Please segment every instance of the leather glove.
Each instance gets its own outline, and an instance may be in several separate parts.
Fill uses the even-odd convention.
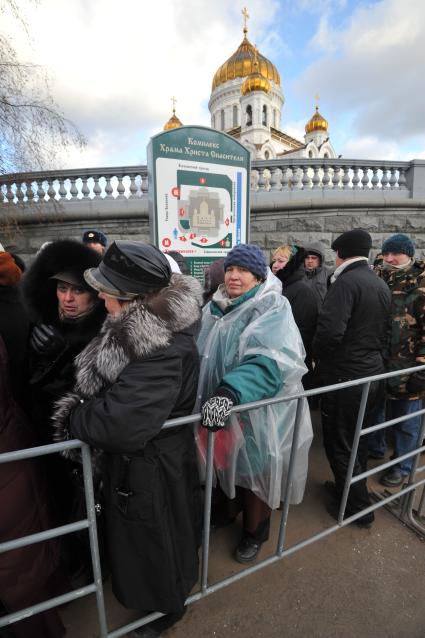
[[[46,324],[38,324],[33,328],[30,339],[31,348],[38,354],[52,356],[60,352],[66,346],[66,342],[62,335],[54,326]]]
[[[214,432],[218,431],[225,427],[228,418],[232,407],[234,405],[232,400],[224,396],[214,396],[205,402],[201,409],[202,417],[202,426]]]
[[[425,390],[425,369],[411,374],[408,379],[406,385],[406,389],[409,393],[414,394],[419,394]]]

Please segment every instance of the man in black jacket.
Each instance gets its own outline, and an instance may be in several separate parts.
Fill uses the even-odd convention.
[[[383,355],[386,345],[390,312],[391,296],[388,287],[376,277],[368,265],[368,256],[371,246],[371,236],[363,229],[354,229],[339,236],[332,244],[332,249],[336,251],[336,268],[319,317],[313,344],[313,352],[318,364],[323,386],[384,373]],[[322,422],[325,451],[335,478],[335,484],[327,484],[334,499],[327,510],[335,516],[338,510],[347,472],[362,392],[362,386],[354,386],[349,388],[325,394],[322,399]],[[350,489],[345,516],[350,516],[368,507],[371,503],[365,479],[354,484]],[[364,428],[373,424],[373,408],[383,390],[382,383],[375,382],[371,385],[364,418]],[[367,437],[361,437],[353,471],[354,476],[366,470],[367,456]],[[372,512],[356,520],[360,526],[369,527],[375,518]]]

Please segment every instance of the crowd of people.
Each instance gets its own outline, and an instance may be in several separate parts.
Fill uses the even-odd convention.
[[[45,242],[28,269],[19,257],[0,248],[0,453],[77,438],[91,446],[95,494],[100,513],[98,522],[103,572],[111,574],[114,594],[123,605],[142,614],[160,612],[165,615],[134,632],[135,637],[154,638],[183,617],[186,599],[198,578],[198,555],[202,530],[202,505],[208,432],[215,432],[211,527],[232,525],[242,512],[241,533],[233,557],[240,563],[252,563],[269,537],[271,512],[287,497],[294,504],[301,502],[305,489],[312,432],[310,412],[319,407],[318,399],[283,400],[309,389],[425,364],[425,263],[414,258],[415,247],[409,236],[400,233],[386,239],[372,268],[367,260],[373,243],[367,230],[353,229],[337,237],[331,247],[335,254],[335,269],[326,265],[323,245],[281,245],[273,251],[269,265],[260,247],[240,243],[206,269],[204,287],[191,275],[180,253],[165,254],[150,244],[123,240],[109,243],[100,230],[86,230],[81,242],[68,239]],[[61,526],[86,516],[80,453],[74,450],[0,466],[0,542]],[[79,532],[0,555],[0,614],[11,613],[61,593],[92,578],[87,532]],[[391,427],[391,444],[395,457],[413,451],[420,441],[420,411],[425,393],[425,370],[371,384],[364,417],[364,427],[409,413],[412,417]],[[355,386],[321,395],[320,406],[324,448],[334,479],[324,484],[329,515],[337,517],[351,453],[362,388]],[[13,624],[13,637],[58,638],[66,632],[54,608]],[[387,445],[384,429],[369,437],[361,437],[353,474],[364,472],[369,458],[385,458]],[[359,480],[350,488],[345,515],[357,514],[371,505],[366,480]],[[401,485],[412,469],[413,456],[383,472],[380,481],[389,488]],[[186,416],[201,411],[201,424],[162,429],[166,419]],[[289,490],[287,480],[296,414],[299,425],[293,480]],[[238,412],[237,406],[274,397],[283,401]],[[375,516],[370,512],[354,521],[361,527],[371,527]]]

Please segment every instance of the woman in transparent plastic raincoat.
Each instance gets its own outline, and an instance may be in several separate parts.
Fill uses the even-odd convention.
[[[288,396],[303,390],[301,380],[306,371],[304,363],[305,351],[288,302],[282,295],[280,282],[271,272],[260,249],[256,245],[236,245],[225,258],[225,280],[204,309],[201,329],[197,343],[202,358],[198,394],[202,410],[202,426],[196,435],[202,473],[205,477],[207,429],[215,431],[214,470],[217,486],[213,495],[213,521],[217,526],[232,522],[239,512],[243,511],[243,532],[235,554],[236,560],[245,564],[255,559],[263,542],[268,539],[271,511],[279,506],[285,488],[295,420],[296,402],[278,403],[246,412],[229,414],[232,406],[277,396]],[[290,503],[301,503],[306,481],[309,449],[312,437],[311,421],[306,399],[302,399],[301,424]]]

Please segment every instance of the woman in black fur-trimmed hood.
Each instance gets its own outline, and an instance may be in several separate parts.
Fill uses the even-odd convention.
[[[99,332],[106,315],[104,306],[83,278],[85,269],[97,266],[101,259],[99,254],[77,241],[65,239],[51,242],[41,249],[34,261],[23,277],[22,289],[24,301],[27,305],[33,326],[30,339],[30,390],[29,405],[31,420],[35,427],[39,445],[53,443],[52,415],[54,403],[75,385],[75,358]],[[80,466],[54,454],[44,457],[43,464],[46,470],[50,501],[54,524],[63,525],[85,517],[85,503]],[[82,585],[81,579],[91,580],[91,569],[90,552],[86,531],[68,535],[62,539],[61,548],[62,567],[73,585]]]
[[[54,402],[73,387],[75,380],[74,359],[99,331],[106,315],[104,306],[84,280],[83,274],[86,269],[97,266],[101,258],[95,251],[76,241],[65,239],[51,242],[39,252],[31,266],[23,277],[22,286],[23,297],[28,309],[31,321],[34,325],[30,342],[31,418],[37,429],[40,443],[52,443],[51,417]]]
[[[156,636],[183,615],[185,600],[198,577],[198,554],[200,523],[200,493],[192,428],[188,425],[161,431],[166,419],[189,415],[194,407],[199,368],[197,351],[193,336],[194,324],[199,319],[202,296],[201,285],[191,276],[173,274],[164,255],[155,247],[137,242],[117,241],[110,246],[99,267],[85,272],[86,281],[99,291],[100,298],[104,299],[109,315],[100,333],[77,358],[77,381],[74,392],[60,400],[54,419],[58,430],[57,440],[77,437],[103,453],[103,472],[108,541],[114,593],[124,606],[141,611],[159,611],[168,615],[134,634]]]

